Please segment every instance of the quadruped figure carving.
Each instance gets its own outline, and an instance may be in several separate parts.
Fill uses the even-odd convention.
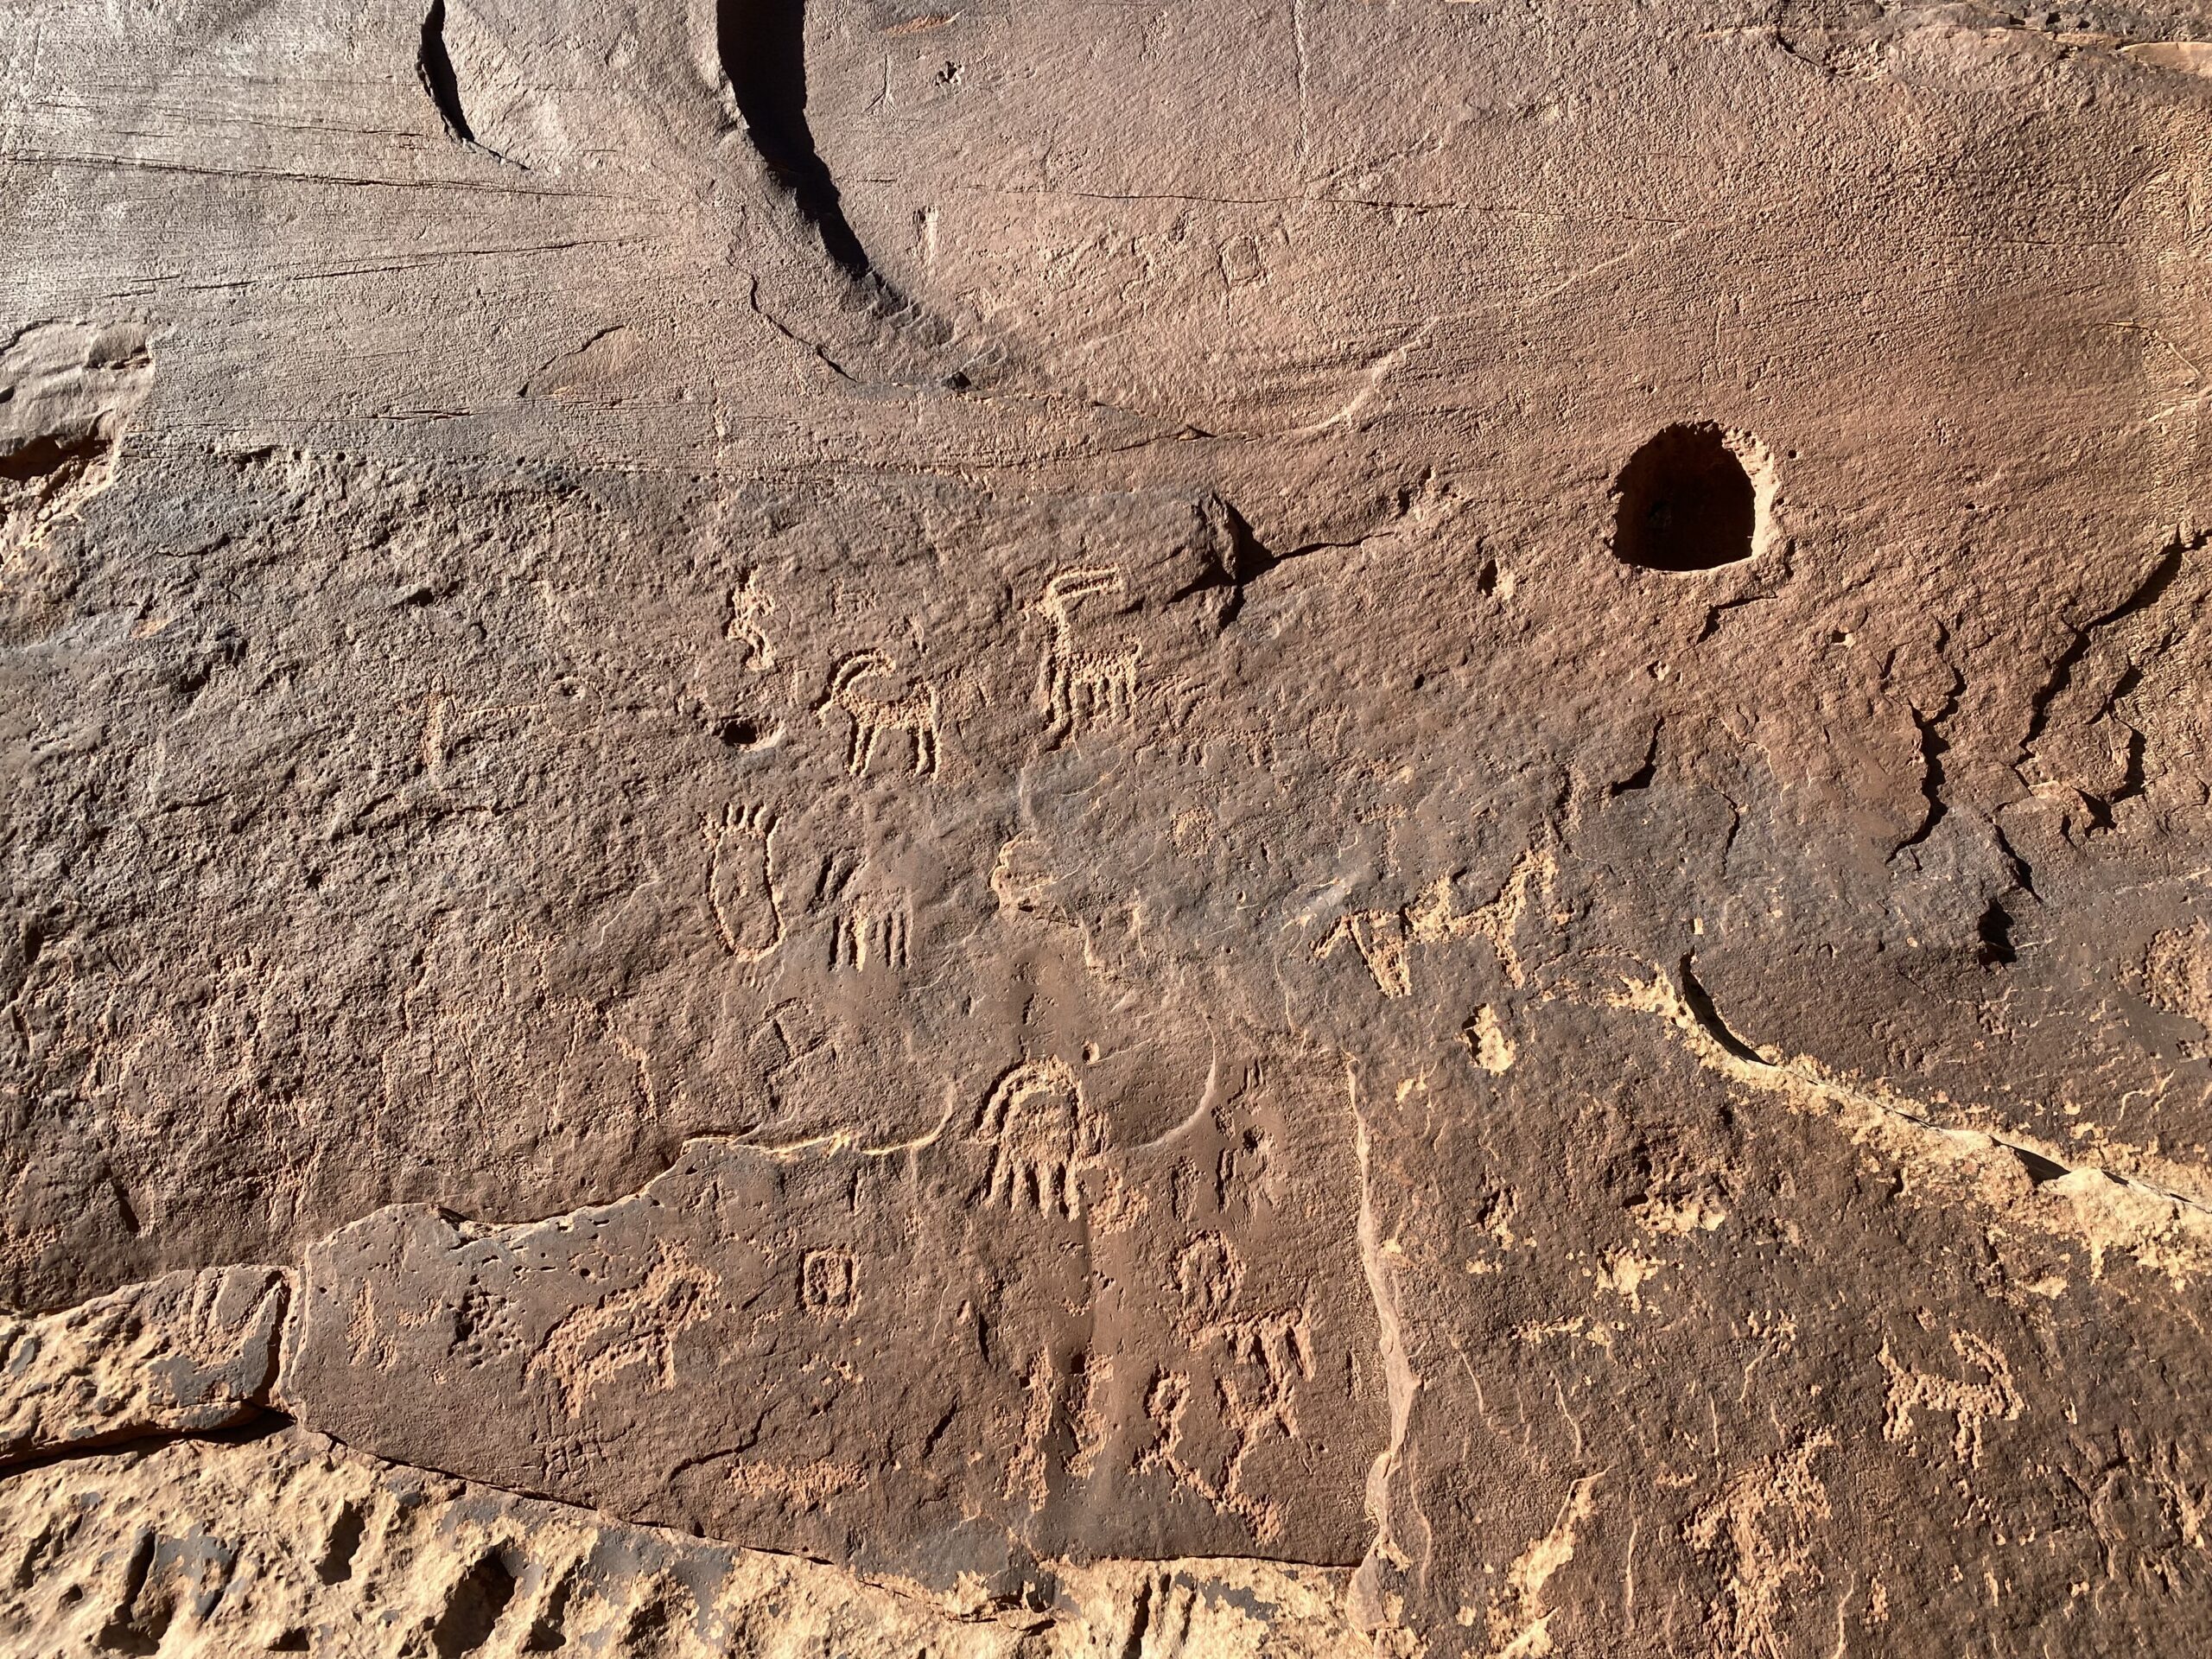
[[[852,722],[846,763],[849,774],[864,777],[872,763],[878,741],[887,731],[903,733],[911,739],[913,758],[912,771],[917,777],[933,778],[940,766],[938,697],[935,684],[917,676],[900,694],[886,698],[861,689],[861,681],[897,676],[895,660],[883,651],[871,649],[848,655],[832,671],[828,692],[816,712],[824,718],[834,709],[843,712]]]
[[[1116,651],[1083,646],[1075,625],[1076,606],[1086,596],[1125,592],[1124,576],[1119,567],[1095,567],[1063,571],[1049,579],[1037,606],[1052,625],[1052,637],[1039,665],[1039,702],[1047,719],[1048,730],[1057,738],[1072,730],[1079,715],[1103,724],[1127,721],[1133,713],[1141,645],[1135,643]]]

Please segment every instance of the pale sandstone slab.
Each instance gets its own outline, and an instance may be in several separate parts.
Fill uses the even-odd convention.
[[[231,1268],[171,1274],[113,1292],[60,1313],[0,1322],[0,1461],[13,1462],[78,1446],[149,1435],[200,1432],[245,1421],[267,1405],[292,1278],[279,1268]]]
[[[181,1443],[146,1452],[105,1453],[14,1477],[0,1488],[0,1642],[26,1654],[157,1651],[175,1659],[223,1659],[287,1650],[359,1659],[556,1652],[595,1659],[715,1659],[735,1652],[784,1659],[830,1651],[861,1659],[1071,1659],[1108,1653],[1146,1659],[1264,1653],[1276,1659],[1335,1659],[1376,1650],[1351,1625],[1347,1572],[1250,1560],[1051,1565],[1046,1589],[1030,1605],[994,1605],[974,1582],[943,1596],[801,1559],[705,1541],[376,1460],[305,1430]]]

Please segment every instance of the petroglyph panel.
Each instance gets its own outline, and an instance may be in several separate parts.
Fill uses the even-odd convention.
[[[949,1582],[959,1572],[1001,1573],[1021,1552],[1084,1557],[1255,1553],[1352,1565],[1366,1546],[1361,1484],[1381,1445],[1382,1397],[1370,1309],[1319,1294],[1329,1275],[1357,1274],[1359,1198],[1341,1078],[1325,1060],[1250,1060],[1234,1087],[1194,1086],[1185,1120],[1145,1141],[1080,1060],[1028,1061],[979,1084],[938,1134],[895,1151],[820,1147],[781,1154],[702,1141],[632,1199],[530,1226],[462,1225],[422,1208],[395,1208],[347,1228],[308,1252],[300,1325],[281,1382],[287,1409],[351,1444],[642,1521]],[[486,1305],[500,1309],[501,1340],[481,1341]],[[360,1340],[365,1296],[376,1340]]]
[[[0,1643],[13,1651],[750,1652],[1481,1656],[2192,1654],[2212,1650],[2212,1457],[2199,1430],[2212,1242],[2212,474],[2203,456],[2212,359],[2212,12],[2202,0],[1904,0],[1186,1],[954,7],[585,0],[23,0],[0,52],[0,1366],[11,1559],[0,1562]]]

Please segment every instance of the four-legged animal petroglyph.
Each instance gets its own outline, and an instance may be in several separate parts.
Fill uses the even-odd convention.
[[[881,651],[867,650],[846,657],[833,669],[825,698],[817,709],[817,716],[826,718],[832,709],[842,711],[852,721],[846,768],[855,777],[867,774],[880,739],[887,732],[904,733],[911,740],[913,774],[933,778],[939,767],[940,750],[938,691],[933,683],[916,676],[897,696],[880,696],[861,689],[861,681],[897,677],[896,661]]]
[[[1047,728],[1056,738],[1071,730],[1079,715],[1103,724],[1127,721],[1134,709],[1141,646],[1134,643],[1116,651],[1087,648],[1080,643],[1075,624],[1075,606],[1085,596],[1124,592],[1124,579],[1118,566],[1065,570],[1049,579],[1037,606],[1051,624],[1052,635],[1039,665],[1038,702],[1047,718]]]
[[[1074,1218],[1083,1211],[1079,1171],[1101,1151],[1103,1137],[1071,1066],[1057,1058],[1021,1063],[1005,1074],[987,1097],[974,1132],[994,1144],[990,1170],[981,1195],[987,1201]]]
[[[1980,1370],[1987,1380],[1977,1382],[1921,1371],[1897,1363],[1886,1340],[1876,1356],[1887,1377],[1885,1438],[1897,1443],[1912,1437],[1915,1411],[1951,1414],[1956,1424],[1952,1446],[1953,1457],[1971,1465],[1980,1465],[1983,1445],[1983,1426],[1989,1421],[2013,1421],[2020,1416],[2024,1406],[2005,1356],[1988,1341],[1967,1332],[1953,1332],[1950,1344],[1961,1360]]]
[[[721,1282],[716,1274],[692,1262],[680,1244],[661,1244],[652,1267],[639,1284],[570,1313],[555,1325],[525,1368],[526,1373],[548,1372],[557,1387],[564,1409],[570,1417],[581,1415],[592,1391],[617,1372],[642,1363],[652,1366],[663,1389],[676,1385],[675,1340],[684,1331],[709,1318]]]
[[[1452,877],[1440,877],[1411,903],[1395,909],[1352,912],[1344,915],[1314,949],[1315,960],[1328,960],[1340,941],[1351,940],[1384,997],[1404,998],[1412,993],[1410,945],[1476,937],[1490,943],[1510,985],[1524,984],[1527,973],[1515,946],[1515,935],[1529,906],[1532,889],[1548,888],[1556,872],[1550,857],[1532,850],[1516,860],[1495,899],[1471,911],[1457,910]]]
[[[732,804],[718,823],[709,818],[702,827],[709,850],[707,888],[718,929],[729,952],[742,963],[759,962],[772,953],[783,943],[784,924],[773,885],[772,840],[777,823],[766,809],[757,806],[742,808]]]

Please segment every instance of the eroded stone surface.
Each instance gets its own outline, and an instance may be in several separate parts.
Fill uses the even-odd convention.
[[[861,1579],[802,1559],[731,1548],[375,1461],[319,1435],[289,1428],[255,1438],[190,1441],[17,1475],[0,1488],[0,1547],[10,1573],[0,1590],[0,1637],[28,1653],[150,1652],[214,1659],[286,1650],[368,1659],[480,1653],[492,1659],[545,1651],[626,1659],[687,1659],[740,1652],[778,1658],[830,1651],[873,1659],[931,1653],[956,1659],[1249,1655],[1314,1659],[1373,1650],[1347,1620],[1345,1572],[1235,1560],[1051,1567],[1047,1592],[1029,1607],[995,1606],[973,1584],[935,1598],[908,1584]]]
[[[290,1295],[290,1276],[279,1268],[235,1268],[175,1274],[100,1296],[60,1313],[0,1321],[0,1462],[15,1462],[75,1446],[157,1434],[203,1431],[245,1421],[265,1407],[276,1374],[278,1344]]]
[[[281,1408],[384,1459],[675,1526],[1020,1606],[1075,1556],[1123,1575],[1197,1551],[1312,1562],[1378,1642],[1441,1654],[2189,1651],[2212,1625],[2202,1376],[2212,1070],[2207,831],[2204,176],[2212,17],[2182,0],[2008,12],[1981,3],[1198,3],[1130,8],[552,4],[55,0],[0,45],[0,512],[7,1103],[0,1291],[26,1320],[241,1261],[300,1265]],[[57,1503],[92,1463],[35,1471]]]

